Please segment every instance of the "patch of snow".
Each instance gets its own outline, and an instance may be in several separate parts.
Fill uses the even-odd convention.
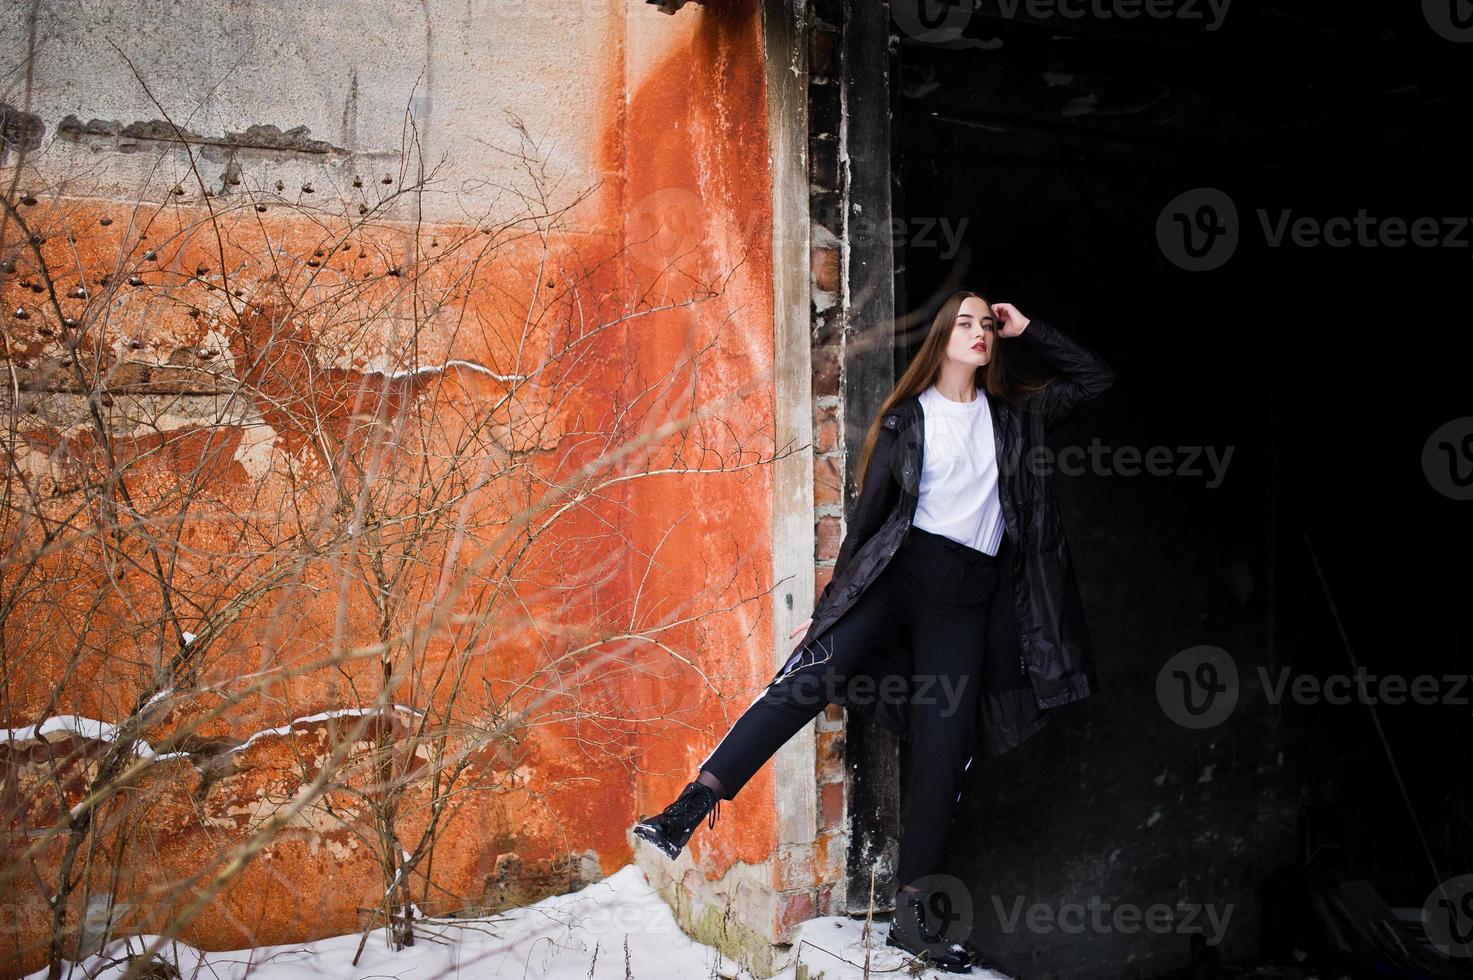
[[[111,741],[115,737],[116,727],[104,722],[78,715],[66,715],[47,718],[39,726],[31,725],[7,729],[0,733],[0,740],[18,742],[36,741],[39,735],[46,735],[56,732],[69,732],[100,741]]]
[[[623,980],[626,976],[623,948],[628,944],[628,975],[636,980],[685,980],[707,976],[751,980],[752,974],[726,955],[685,935],[640,868],[631,864],[580,890],[494,916],[472,919],[432,919],[416,922],[417,945],[394,952],[387,947],[382,928],[372,933],[356,966],[352,962],[361,938],[357,933],[300,943],[224,952],[202,951],[175,941],[166,944],[158,955],[176,964],[183,977],[233,980],[320,980],[324,977],[398,977],[471,979],[536,977],[545,980]],[[835,915],[802,922],[792,938],[794,961],[773,980],[795,980],[800,962],[813,977],[821,971],[825,980],[861,980],[864,976],[863,921]],[[127,969],[124,955],[142,953],[156,936],[119,939],[75,967],[90,980],[118,980]],[[870,975],[909,976],[906,954],[883,943],[888,925],[877,921],[872,928],[869,952]],[[1000,974],[976,968],[966,976],[976,980],[1009,980]],[[930,968],[914,975],[932,980],[958,976]],[[44,966],[24,980],[45,980]],[[62,961],[63,977],[73,964]]]
[[[62,732],[66,732],[97,741],[110,742],[116,739],[117,726],[80,715],[61,715],[47,718],[39,725],[31,725],[0,730],[0,742],[22,743],[40,740],[41,736]],[[165,757],[156,756],[148,742],[139,739],[135,746],[135,753],[145,758],[156,759]]]
[[[39,736],[60,732],[67,732],[98,741],[110,742],[115,740],[118,726],[80,715],[59,715],[45,719],[38,725],[30,725],[0,730],[0,743],[24,743],[39,740]],[[336,717],[359,716],[372,713],[379,709],[354,707],[330,710],[295,719],[287,725],[255,732],[239,745],[226,751],[234,753],[243,749],[256,739],[270,734],[289,735],[295,726]],[[148,742],[138,739],[135,746],[136,755],[156,761],[189,757],[188,752],[171,752],[157,755]],[[424,711],[396,703],[393,709],[413,715],[422,715]],[[150,699],[149,705],[173,692],[169,688]]]
[[[470,361],[457,359],[451,359],[440,365],[427,365],[412,369],[405,369],[389,372],[389,376],[395,378],[428,374],[439,374],[451,367],[464,367],[493,378],[500,380],[508,380],[509,376],[501,375],[478,363]]]
[[[518,381],[527,379],[525,375],[508,375],[500,374],[477,362],[463,359],[450,359],[438,365],[427,365],[414,368],[406,368],[390,369],[384,358],[372,358],[364,369],[368,373],[384,374],[391,378],[399,378],[429,374],[440,374],[452,367],[465,368],[500,381]]]
[[[380,709],[370,708],[350,707],[326,711],[294,719],[286,725],[262,730],[252,734],[240,744],[228,750],[225,754],[242,751],[256,739],[270,735],[290,735],[295,726],[326,720],[330,718],[355,717],[375,713]],[[414,715],[422,715],[423,711],[395,703],[394,709]]]

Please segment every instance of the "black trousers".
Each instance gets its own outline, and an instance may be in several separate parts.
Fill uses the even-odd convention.
[[[720,779],[727,799],[734,797],[768,758],[834,700],[833,693],[842,689],[848,697],[886,697],[884,677],[902,680],[907,672],[896,654],[899,640],[908,639],[911,652],[909,708],[912,736],[907,763],[897,881],[906,885],[939,869],[970,754],[979,684],[1016,685],[1017,666],[988,662],[984,655],[989,619],[1007,552],[1007,538],[997,557],[913,526],[885,569],[838,622],[812,640],[794,667],[768,684],[699,767]],[[862,694],[849,681],[860,666],[881,682]],[[897,688],[890,696],[905,697]]]

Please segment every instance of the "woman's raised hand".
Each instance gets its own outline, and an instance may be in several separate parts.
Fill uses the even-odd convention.
[[[798,626],[790,633],[789,638],[792,639],[800,636],[805,633],[813,621],[812,616],[807,620]]]
[[[998,324],[998,336],[1005,338],[1015,337],[1021,334],[1031,321],[1010,303],[994,303],[990,305]]]

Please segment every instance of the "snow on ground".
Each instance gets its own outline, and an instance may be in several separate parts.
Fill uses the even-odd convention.
[[[45,718],[40,724],[0,730],[0,743],[18,744],[41,740],[44,736],[58,732],[67,732],[97,741],[110,742],[116,739],[119,726],[81,715],[62,715]],[[257,739],[272,735],[281,736],[290,735],[296,726],[308,724],[333,718],[354,717],[377,714],[380,708],[349,707],[327,711],[294,719],[286,725],[254,732],[239,744],[224,750],[224,754],[243,751]],[[149,743],[141,739],[135,739],[135,753],[145,758],[161,761],[178,757],[191,758],[187,752],[156,754]],[[414,715],[423,715],[423,710],[396,704],[393,709]],[[149,699],[150,705],[170,695],[173,689],[165,689]],[[192,641],[194,634],[184,632],[186,643]]]
[[[162,957],[178,965],[183,980],[348,980],[396,978],[403,980],[521,978],[555,980],[694,980],[699,977],[749,980],[753,976],[728,957],[687,937],[639,868],[631,864],[575,893],[547,898],[531,906],[480,919],[437,919],[418,922],[416,945],[396,953],[387,950],[382,929],[370,935],[356,966],[352,962],[361,938],[358,933],[310,942],[225,952],[203,952],[176,942],[163,948]],[[863,920],[827,916],[802,923],[794,938],[798,962],[776,976],[778,980],[795,980],[797,963],[805,965],[812,980],[861,980],[864,976]],[[145,949],[153,937],[114,940],[103,953],[78,964],[70,979],[117,980],[127,968],[122,958]],[[871,930],[870,977],[909,978],[908,955],[883,943],[888,924],[878,921]],[[978,980],[1008,980],[1003,975],[979,969],[958,975],[931,968],[918,975],[927,979],[964,976]],[[25,980],[45,980],[44,967]]]

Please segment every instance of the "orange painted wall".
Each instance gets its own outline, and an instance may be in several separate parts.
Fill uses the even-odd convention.
[[[740,268],[726,289],[733,318],[713,325],[700,313],[671,313],[668,328],[640,336],[641,356],[657,371],[700,344],[713,343],[720,356],[718,372],[701,372],[692,402],[715,406],[723,419],[742,419],[754,433],[766,427],[765,442],[736,451],[712,429],[714,439],[729,452],[725,463],[737,467],[772,449],[771,176],[767,164],[764,58],[757,3],[734,3],[705,7],[696,32],[654,57],[630,100],[628,125],[610,141],[610,160],[625,159],[635,239],[652,226],[663,230],[650,261],[674,256],[677,269],[702,282],[722,269]],[[651,712],[669,721],[645,727],[638,733],[643,774],[636,784],[636,811],[654,813],[673,799],[773,670],[769,605],[757,600],[704,623],[690,634],[695,668],[656,657],[662,666],[640,687]],[[632,512],[667,515],[635,529],[642,550],[661,549],[661,583],[689,615],[731,605],[771,587],[770,468],[760,466],[702,480],[698,498],[685,478],[642,484],[630,493]],[[704,873],[714,881],[736,862],[763,862],[774,845],[770,774],[764,772],[741,793],[741,820],[728,820],[717,834],[697,834],[688,847]],[[695,583],[725,584],[719,591],[692,588]]]
[[[371,418],[433,418],[432,429],[403,437],[404,454],[386,453],[385,473],[409,473],[491,419],[467,450],[496,462],[495,475],[463,499],[474,533],[432,535],[414,550],[409,592],[426,603],[443,581],[471,573],[449,611],[476,620],[500,590],[494,630],[439,623],[391,699],[419,709],[444,710],[439,668],[469,667],[457,725],[483,723],[499,698],[544,666],[594,635],[693,619],[648,640],[598,644],[573,662],[596,665],[587,678],[563,671],[544,718],[509,744],[456,729],[481,784],[459,800],[432,858],[411,876],[423,911],[532,900],[628,863],[627,825],[674,794],[770,670],[770,473],[772,402],[771,206],[760,12],[753,0],[661,13],[634,9],[606,43],[605,74],[576,81],[599,106],[600,130],[581,133],[604,181],[551,243],[508,235],[491,263],[474,261],[490,240],[470,224],[381,222],[341,240],[289,207],[233,207],[187,194],[136,211],[132,202],[54,194],[14,212],[48,236],[42,247],[56,292],[33,293],[40,265],[15,220],[6,221],[3,248],[16,269],[0,276],[6,322],[5,367],[33,383],[57,367],[55,389],[71,386],[57,307],[83,324],[82,362],[111,376],[118,407],[179,386],[247,385],[264,427],[182,421],[164,432],[120,431],[111,452],[130,458],[128,489],[139,509],[174,515],[169,496],[187,488],[191,515],[164,539],[186,556],[168,576],[184,629],[229,593],[232,576],[259,576],[269,557],[313,539],[294,516],[333,513],[328,458],[374,457],[385,445]],[[120,930],[149,932],[191,892],[152,893],[160,883],[183,880],[249,834],[317,773],[353,719],[292,721],[362,704],[381,679],[376,657],[315,669],[313,661],[377,641],[377,612],[365,589],[342,589],[340,546],[222,625],[195,680],[207,689],[238,690],[262,668],[301,670],[231,704],[181,683],[142,732],[156,746],[184,725],[198,726],[182,757],[156,763],[94,836],[87,881],[135,907]],[[96,540],[97,521],[78,521],[89,533],[46,555],[24,583],[18,565],[6,565],[0,588],[27,592],[4,623],[5,726],[16,728],[59,714],[114,721],[127,715],[179,638],[159,629],[161,602],[141,534],[108,553]],[[382,870],[352,820],[369,775],[358,773],[331,796],[337,819],[321,806],[294,819],[181,933],[184,941],[215,950],[357,931],[382,894]],[[624,466],[717,469],[633,478],[557,517],[512,584],[496,583],[493,542],[527,494],[609,448],[589,434],[636,417],[642,430],[692,409],[712,414],[631,458]],[[62,764],[66,806],[75,804],[107,743],[66,735],[5,745],[4,821],[13,834],[57,821],[62,803],[43,777]],[[80,480],[106,471],[96,433],[32,425],[5,446],[51,494],[38,508],[54,517],[77,498]],[[4,974],[15,976],[44,965],[48,912],[34,879],[6,884]],[[574,361],[506,397],[518,351],[610,322]],[[753,820],[693,849],[712,878],[735,861],[762,861],[773,844],[771,826]],[[351,310],[389,309],[350,329],[322,314],[333,285],[352,292]],[[425,821],[425,785],[415,782],[405,794],[397,833],[411,841]],[[410,358],[397,325],[417,313],[419,280],[436,303]],[[35,546],[38,526],[6,519],[7,553]],[[474,243],[416,274],[413,244],[424,250]],[[757,815],[772,787],[760,778],[743,795],[744,810]],[[64,841],[38,847],[35,867],[54,870]],[[445,370],[389,379],[386,369],[449,363]],[[105,856],[126,844],[122,874],[112,879]],[[402,712],[385,729],[403,736]]]

